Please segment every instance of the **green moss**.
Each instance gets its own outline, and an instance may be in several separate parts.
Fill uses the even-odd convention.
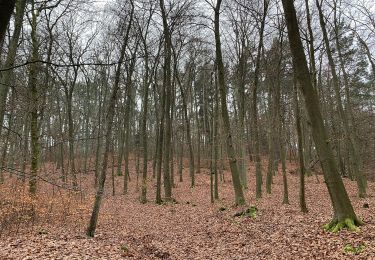
[[[121,244],[120,246],[120,250],[124,252],[128,252],[129,250],[129,249],[128,245],[124,244]]]
[[[357,255],[358,254],[359,254],[365,250],[366,246],[365,244],[362,244],[358,246],[357,247],[350,244],[346,244],[348,245],[345,245],[344,250],[345,253],[353,253]]]
[[[250,217],[255,219],[257,217],[257,213],[258,211],[257,207],[253,206],[250,207],[245,210],[235,214],[234,217]]]
[[[359,232],[360,230],[358,226],[362,225],[364,223],[363,222],[357,219],[345,218],[347,219],[345,219],[341,221],[331,221],[331,222],[324,225],[323,227],[326,231],[330,231],[331,232],[336,233],[344,229],[351,231]]]

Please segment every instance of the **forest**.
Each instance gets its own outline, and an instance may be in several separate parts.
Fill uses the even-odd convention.
[[[361,259],[375,259],[375,3],[371,0],[0,0],[0,259]]]

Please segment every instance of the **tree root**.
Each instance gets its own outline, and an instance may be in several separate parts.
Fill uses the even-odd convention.
[[[324,229],[327,231],[329,231],[335,233],[340,231],[346,228],[347,229],[350,231],[352,231],[359,232],[360,230],[358,226],[363,225],[363,222],[360,220],[356,218],[357,219],[349,218],[345,218],[345,219],[340,221],[336,220],[331,221],[331,222],[324,225]]]

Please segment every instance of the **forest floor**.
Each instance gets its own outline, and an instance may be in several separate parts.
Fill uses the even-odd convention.
[[[122,195],[123,177],[115,176],[116,195],[112,197],[111,172],[108,173],[106,195],[102,205],[95,238],[87,238],[84,233],[90,216],[94,196],[93,181],[92,177],[82,177],[82,192],[75,192],[40,182],[38,196],[32,200],[27,194],[27,185],[22,185],[21,181],[8,176],[0,191],[0,259],[300,259],[375,259],[375,229],[374,208],[375,184],[369,181],[369,197],[361,200],[356,196],[356,183],[347,179],[344,180],[356,213],[365,223],[359,233],[344,231],[335,234],[323,231],[322,225],[330,220],[332,212],[328,193],[321,175],[319,184],[315,176],[306,178],[306,195],[309,212],[306,214],[300,213],[298,201],[298,179],[296,175],[288,174],[290,205],[282,205],[282,178],[280,173],[275,176],[271,195],[263,194],[263,198],[257,201],[254,194],[255,182],[254,169],[250,167],[249,189],[245,192],[248,206],[256,206],[258,210],[256,218],[233,216],[244,208],[233,208],[234,195],[229,172],[225,172],[226,183],[220,183],[219,190],[220,200],[212,204],[210,200],[210,180],[206,170],[202,170],[196,177],[196,188],[189,188],[188,168],[184,168],[184,182],[180,183],[176,176],[176,186],[173,191],[173,196],[177,202],[160,205],[154,203],[155,185],[150,181],[147,204],[140,204],[133,170],[128,195]],[[364,203],[368,203],[369,208],[363,208]]]

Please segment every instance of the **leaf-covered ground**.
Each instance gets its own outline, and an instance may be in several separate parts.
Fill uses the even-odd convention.
[[[253,168],[250,168],[249,188],[246,192],[248,206],[256,206],[258,210],[256,218],[242,217],[232,217],[245,208],[233,208],[233,193],[230,174],[226,172],[226,182],[219,185],[220,200],[211,205],[210,199],[209,176],[204,170],[197,177],[197,186],[193,189],[189,188],[188,170],[184,168],[184,182],[180,183],[176,176],[176,186],[172,193],[177,202],[173,204],[154,205],[154,183],[149,183],[148,204],[139,204],[134,173],[126,196],[122,194],[123,177],[116,176],[116,195],[112,197],[111,172],[108,172],[106,195],[102,206],[95,238],[85,238],[85,230],[91,211],[94,191],[91,178],[82,177],[83,192],[79,193],[55,187],[45,183],[39,185],[40,191],[36,199],[32,199],[27,196],[27,186],[15,178],[9,177],[2,186],[0,192],[0,259],[168,259],[354,259],[373,259],[375,255],[374,184],[370,182],[368,190],[369,198],[360,200],[356,196],[356,183],[345,179],[345,183],[356,211],[365,224],[358,233],[344,231],[334,234],[323,231],[322,225],[329,221],[332,213],[327,191],[321,175],[318,184],[315,175],[306,179],[306,195],[309,212],[305,214],[300,213],[298,202],[298,177],[288,173],[290,205],[282,205],[282,179],[280,173],[275,176],[271,195],[264,194],[261,200],[255,201],[254,188]],[[368,202],[368,209],[362,206]]]

